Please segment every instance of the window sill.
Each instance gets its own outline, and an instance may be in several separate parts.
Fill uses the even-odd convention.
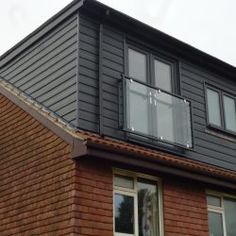
[[[207,126],[206,133],[210,134],[215,136],[232,142],[236,142],[236,132],[225,130],[219,127],[212,125],[208,124]]]

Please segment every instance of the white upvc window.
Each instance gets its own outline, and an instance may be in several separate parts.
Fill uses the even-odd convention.
[[[157,178],[145,175],[116,169],[113,176],[113,211],[114,233],[115,236],[163,236],[163,219],[162,202],[160,180]]]
[[[236,197],[234,196],[229,195],[225,194],[212,192],[208,192],[207,195],[208,215],[209,235],[212,236],[235,236],[236,234]]]

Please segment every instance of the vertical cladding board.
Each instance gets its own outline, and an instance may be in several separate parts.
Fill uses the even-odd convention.
[[[77,35],[78,31],[77,22],[77,14],[69,17],[29,47],[10,62],[1,68],[0,75],[27,94],[31,96],[43,105],[50,109],[58,115],[70,123],[75,124],[76,116],[76,90],[77,52]]]
[[[205,99],[204,82],[209,83],[215,86],[236,91],[236,86],[234,82],[213,74],[191,64],[187,63],[181,63],[181,92],[184,97],[192,102],[193,114],[193,131],[195,147],[194,152],[189,152],[189,156],[195,159],[199,160],[199,157],[203,161],[211,164],[234,170],[236,170],[236,144],[235,146],[236,139],[223,134],[219,135],[217,131],[212,131],[207,132],[206,124],[206,120],[207,113],[205,103]]]
[[[103,42],[102,46],[103,50],[102,67],[103,82],[102,86],[103,96],[103,105],[104,127],[104,132],[106,135],[113,136],[120,138],[124,138],[124,134],[121,130],[119,126],[119,109],[119,96],[118,87],[121,76],[124,72],[124,34],[116,29],[112,27],[105,25],[104,29],[103,38]]]
[[[79,38],[79,87],[78,85],[79,93],[79,127],[83,129],[98,132],[99,126],[99,94],[98,90],[99,66],[99,24],[95,21],[88,17],[80,13]]]

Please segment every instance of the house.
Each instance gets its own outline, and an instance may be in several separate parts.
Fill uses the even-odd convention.
[[[36,235],[151,236],[232,236],[236,234],[236,69],[232,66],[98,2],[91,0],[76,0],[3,55],[0,60],[0,235]]]

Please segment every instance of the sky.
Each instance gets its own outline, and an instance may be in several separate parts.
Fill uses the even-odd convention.
[[[176,38],[197,48],[236,67],[236,0],[145,0],[98,0],[101,2],[141,21]],[[0,56],[9,49],[69,3],[72,0],[0,0]]]

